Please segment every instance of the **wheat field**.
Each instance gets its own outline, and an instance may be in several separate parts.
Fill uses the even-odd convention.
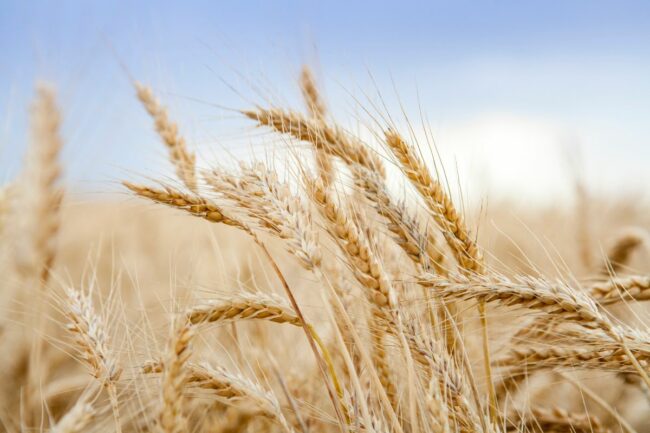
[[[595,196],[576,178],[574,204],[516,209],[508,202],[491,203],[487,209],[472,209],[452,194],[440,162],[430,158],[432,144],[418,140],[412,130],[400,130],[388,116],[373,118],[373,141],[361,138],[332,119],[309,67],[299,75],[304,107],[253,106],[237,112],[257,133],[275,137],[284,149],[265,159],[218,165],[201,159],[152,89],[143,83],[133,83],[133,102],[148,113],[177,177],[155,177],[144,162],[139,176],[124,177],[119,197],[75,199],[62,180],[60,128],[65,115],[51,86],[38,85],[31,109],[30,142],[21,175],[3,185],[0,214],[3,277],[0,319],[1,374],[0,425],[7,432],[379,432],[650,432],[650,335],[644,302],[650,299],[647,205],[631,196]]]

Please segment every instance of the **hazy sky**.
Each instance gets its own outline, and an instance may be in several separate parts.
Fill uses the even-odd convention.
[[[624,187],[641,190],[650,179],[647,168],[650,161],[650,2],[554,1],[485,1],[481,2],[345,1],[54,1],[0,0],[0,168],[6,180],[18,171],[26,140],[26,113],[35,80],[44,79],[57,85],[65,116],[67,179],[74,184],[84,183],[86,191],[114,190],[116,180],[125,176],[167,173],[163,152],[151,129],[151,123],[133,96],[128,74],[152,85],[181,125],[185,134],[202,154],[220,157],[228,150],[240,156],[250,153],[259,133],[221,106],[240,108],[268,100],[300,106],[295,84],[298,68],[304,62],[314,63],[336,116],[352,128],[364,114],[356,101],[377,102],[375,85],[380,88],[390,110],[399,115],[398,95],[415,126],[423,125],[418,111],[421,106],[442,152],[474,195],[512,193],[523,199],[571,193],[567,154],[576,155],[596,190]]]

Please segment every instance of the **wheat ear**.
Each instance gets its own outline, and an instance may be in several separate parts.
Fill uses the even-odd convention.
[[[385,176],[385,171],[382,161],[363,144],[350,136],[337,127],[329,126],[322,122],[318,122],[291,111],[287,111],[277,108],[259,109],[242,111],[245,116],[256,121],[261,125],[270,127],[281,133],[288,134],[299,140],[309,142],[317,149],[339,158],[351,166],[359,165]]]
[[[440,296],[458,299],[478,299],[487,302],[495,302],[508,306],[516,306],[547,313],[565,320],[575,322],[587,328],[600,329],[620,346],[646,384],[650,386],[650,378],[628,346],[624,333],[611,322],[600,310],[594,300],[587,295],[576,291],[561,283],[551,284],[542,280],[528,277],[523,277],[513,280],[500,276],[491,278],[475,278],[470,281],[465,277],[458,277],[455,282],[447,279],[443,280],[438,277],[432,277],[441,284],[434,283]],[[433,282],[431,278],[426,278],[421,282],[428,284]],[[463,278],[466,282],[458,284]]]
[[[295,326],[301,326],[300,319],[293,311],[290,306],[280,299],[260,293],[246,295],[238,293],[226,300],[207,303],[192,307],[186,314],[186,318],[193,325],[231,321],[258,319],[271,321],[277,323],[284,323],[291,324]]]
[[[297,258],[305,269],[312,270],[320,266],[321,262],[321,252],[317,237],[312,222],[311,214],[307,205],[302,198],[292,192],[288,184],[281,182],[275,173],[271,171],[262,163],[246,164],[241,162],[240,167],[241,173],[237,176],[216,169],[206,173],[204,177],[207,183],[218,193],[237,204],[241,210],[254,220],[261,229],[285,241],[286,249]]]
[[[149,87],[137,82],[135,84],[137,96],[140,101],[155,123],[155,129],[162,140],[169,150],[169,158],[176,170],[177,175],[183,182],[189,190],[196,192],[197,185],[195,163],[196,156],[188,150],[185,140],[180,134],[178,130],[178,125],[169,118],[166,108],[160,104]]]
[[[181,433],[187,431],[187,421],[183,413],[183,390],[188,376],[187,367],[187,363],[191,353],[191,343],[194,331],[192,327],[187,323],[183,322],[173,333],[169,343],[168,354],[162,370],[163,375],[162,386],[162,405],[159,418],[161,430],[166,433]]]
[[[281,410],[280,405],[273,393],[266,391],[245,377],[228,372],[225,368],[213,367],[206,363],[186,363],[184,367],[184,384],[188,387],[209,391],[210,395],[226,402],[234,402],[244,400],[254,403],[257,407],[261,415],[277,421],[288,433],[294,431],[288,423]],[[143,366],[144,374],[164,373],[166,364],[158,361],[150,361]]]
[[[231,217],[225,216],[221,208],[201,197],[188,195],[171,188],[159,189],[137,185],[127,182],[122,182],[125,186],[139,196],[144,197],[156,202],[184,210],[193,215],[215,223],[221,223],[239,228],[250,236],[260,248],[271,265],[274,272],[280,281],[291,303],[293,309],[299,317],[308,341],[316,359],[327,388],[338,418],[343,424],[344,418],[340,402],[335,395],[328,378],[328,372],[335,385],[339,382],[333,369],[327,367],[326,353],[322,354],[318,351],[318,344],[314,336],[313,331],[303,317],[292,291],[282,272],[266,246],[252,230],[244,223]],[[341,394],[339,391],[339,399]]]
[[[463,272],[480,275],[486,272],[481,251],[473,239],[462,218],[457,211],[451,200],[438,181],[434,180],[426,166],[421,160],[411,146],[395,131],[389,130],[385,132],[385,142],[399,162],[403,172],[415,187],[431,212],[434,219],[440,227],[445,238]],[[489,343],[487,314],[485,303],[479,300],[478,307],[482,330],[483,354],[490,405],[490,412],[493,422],[497,420],[496,396],[492,378]]]
[[[602,305],[607,305],[619,302],[634,300],[637,301],[643,301],[650,300],[650,277],[642,276],[629,276],[631,277],[613,278],[605,282],[594,284],[588,287],[588,293],[592,296]]]
[[[119,403],[117,395],[116,386],[123,369],[108,350],[109,344],[108,336],[105,331],[108,327],[95,312],[90,295],[86,292],[69,287],[66,291],[67,298],[64,306],[64,313],[68,320],[67,330],[75,337],[75,341],[83,361],[90,369],[92,374],[107,390],[110,400],[118,432],[122,431],[119,413]]]
[[[303,66],[300,77],[300,86],[304,101],[309,114],[312,119],[318,122],[325,122],[326,110],[325,104],[321,96],[313,74],[311,70],[308,66]],[[334,168],[331,158],[323,149],[314,148],[314,154],[315,164],[318,171],[318,175],[322,180],[324,184],[328,186],[332,184],[335,175]]]
[[[390,369],[387,362],[383,339],[387,321],[389,321],[395,305],[393,290],[383,267],[370,247],[366,239],[353,222],[338,204],[330,191],[326,190],[321,180],[305,180],[308,192],[313,201],[322,209],[322,213],[327,220],[330,233],[338,242],[354,271],[355,277],[364,288],[373,308],[371,322],[374,352],[373,359],[378,371],[380,380],[385,390],[393,408],[397,407],[397,390],[390,376]]]

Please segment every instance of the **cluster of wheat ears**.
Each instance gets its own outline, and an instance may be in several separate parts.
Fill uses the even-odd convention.
[[[230,432],[249,431],[322,432],[636,432],[649,431],[650,335],[645,327],[641,302],[650,299],[650,277],[629,272],[628,261],[645,240],[638,231],[619,236],[598,264],[590,263],[585,278],[547,277],[530,265],[527,273],[498,266],[500,258],[477,244],[477,231],[454,203],[440,173],[428,167],[411,132],[403,136],[390,121],[377,133],[377,145],[371,146],[333,121],[307,67],[300,76],[305,113],[272,106],[240,111],[241,115],[268,134],[276,134],[293,147],[286,176],[262,162],[241,162],[238,166],[201,168],[175,123],[148,87],[135,82],[136,96],[151,117],[176,171],[176,181],[123,182],[124,189],[141,199],[173,208],[208,227],[223,225],[240,234],[241,250],[259,262],[258,283],[214,290],[189,285],[182,293],[162,286],[148,289],[170,307],[160,314],[149,311],[149,303],[123,293],[116,281],[98,281],[90,270],[80,281],[71,281],[60,253],[63,189],[60,179],[61,121],[53,90],[40,86],[32,108],[31,141],[22,174],[3,188],[1,218],[3,245],[0,337],[1,357],[0,425],[4,431]],[[399,168],[399,176],[388,175],[388,165]],[[240,271],[233,266],[221,271],[232,276]],[[634,312],[635,320],[627,320],[623,311]],[[314,163],[301,158],[306,148]],[[148,249],[165,248],[155,242]]]

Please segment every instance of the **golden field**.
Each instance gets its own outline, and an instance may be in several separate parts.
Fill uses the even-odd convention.
[[[39,87],[31,111],[31,139],[22,174],[4,186],[1,211],[3,283],[0,337],[3,389],[0,395],[0,424],[5,431],[319,432],[323,431],[412,432],[650,432],[650,338],[645,301],[650,298],[647,203],[634,196],[596,196],[578,179],[566,188],[574,190],[575,203],[523,208],[504,201],[473,209],[453,199],[439,165],[428,159],[427,143],[418,142],[411,131],[399,131],[389,120],[376,126],[374,143],[366,143],[331,119],[309,69],[304,69],[299,83],[306,103],[298,110],[263,105],[239,112],[264,134],[281,137],[288,149],[282,161],[249,162],[204,168],[174,120],[149,88],[136,82],[134,93],[150,116],[176,174],[176,180],[124,179],[122,195],[103,200],[75,195],[61,182],[61,110],[50,87]]]

